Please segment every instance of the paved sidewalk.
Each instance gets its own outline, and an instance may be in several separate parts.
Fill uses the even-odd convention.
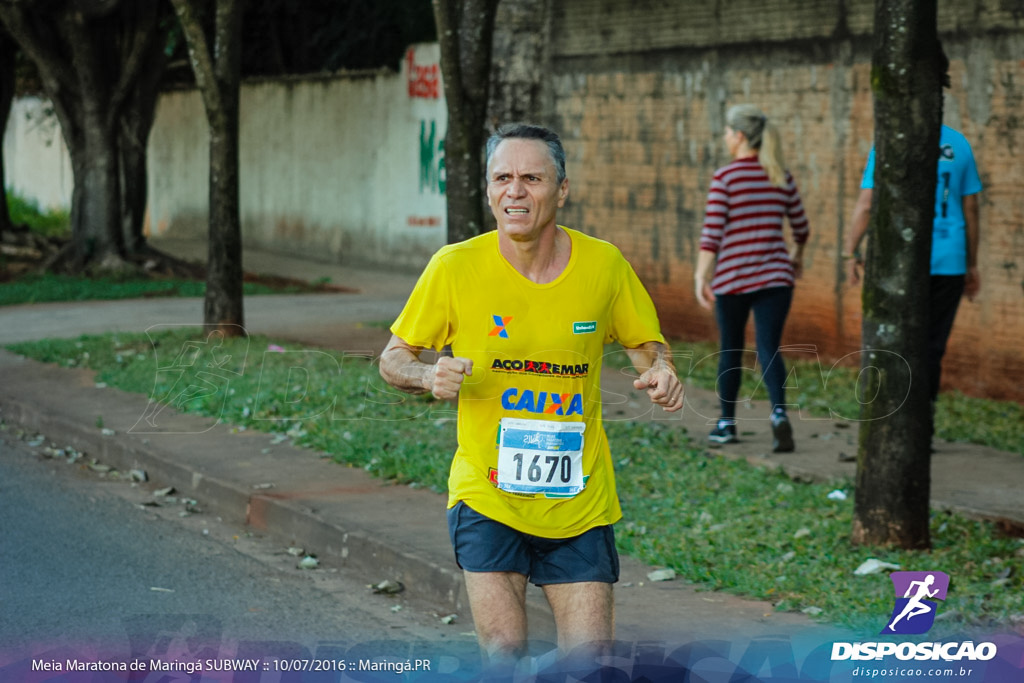
[[[362,471],[324,461],[314,453],[252,431],[233,433],[230,426],[190,415],[171,415],[155,434],[137,428],[148,402],[146,397],[97,387],[90,372],[46,366],[0,351],[0,419],[41,434],[59,446],[72,446],[120,469],[142,468],[161,485],[172,485],[229,522],[249,525],[289,543],[298,543],[359,576],[390,578],[406,583],[410,595],[462,616],[463,631],[469,618],[460,574],[452,560],[444,517],[444,498],[426,491],[381,483]],[[321,277],[360,290],[353,294],[253,297],[246,300],[246,325],[249,331],[339,350],[379,353],[389,333],[378,324],[394,319],[415,281],[415,274],[360,270],[247,251],[246,270],[315,280]],[[680,581],[651,583],[646,576],[653,569],[624,557],[622,581],[615,592],[619,638],[682,642],[717,637],[732,639],[823,631],[804,615],[774,612],[769,604],[698,591]],[[933,459],[933,504],[1024,525],[1024,457],[967,445],[942,443]],[[0,346],[18,340],[116,330],[143,330],[155,324],[200,324],[202,301],[177,299],[0,308]],[[770,443],[767,422],[753,419],[744,425],[744,442],[716,452],[786,469],[795,476],[841,482],[854,476],[854,463],[840,461],[839,453],[855,454],[856,426],[829,420],[796,420],[797,453],[777,456],[766,453]],[[633,391],[628,376],[610,371],[604,379],[607,419],[664,419],[666,414],[650,410],[646,397]],[[711,393],[690,389],[683,413],[669,418],[702,439],[715,406]],[[531,589],[531,628],[534,638],[550,639],[553,627],[539,591]],[[190,257],[189,244],[165,245],[176,254]],[[99,414],[112,435],[105,435],[96,425]]]

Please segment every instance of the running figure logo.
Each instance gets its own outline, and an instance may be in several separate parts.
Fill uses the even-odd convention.
[[[890,576],[893,582],[896,598],[895,605],[888,624],[881,634],[924,634],[932,627],[936,615],[937,603],[930,599],[945,600],[949,584],[949,575],[939,571],[925,572],[893,572]]]
[[[133,427],[128,430],[132,433],[200,433],[207,431],[219,423],[230,394],[230,383],[243,376],[249,343],[243,329],[242,341],[233,346],[236,354],[241,350],[241,355],[234,358],[225,349],[225,333],[216,325],[205,325],[197,331],[181,325],[155,325],[147,330],[156,356],[162,348],[153,335],[159,330],[185,329],[182,333],[185,337],[176,348],[167,343],[168,358],[173,352],[173,361],[161,363],[158,356],[153,391],[146,409]],[[188,405],[197,399],[205,402],[208,416],[215,417],[215,421],[197,432],[193,423],[182,432],[164,412],[168,406],[174,411],[185,412]]]

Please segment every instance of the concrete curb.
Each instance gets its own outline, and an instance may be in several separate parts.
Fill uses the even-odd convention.
[[[243,524],[282,540],[301,539],[310,546],[343,561],[350,568],[368,575],[402,575],[409,583],[418,585],[425,598],[457,610],[463,605],[458,598],[463,581],[458,574],[410,553],[403,552],[373,539],[372,533],[327,522],[296,503],[249,490],[242,486],[177,463],[157,446],[130,443],[131,435],[97,436],[96,432],[56,415],[48,414],[37,406],[10,396],[1,396],[0,415],[10,424],[15,424],[27,431],[39,433],[58,446],[70,446],[118,470],[141,469],[146,471],[151,480],[176,489],[203,502],[203,508],[231,523]]]
[[[445,612],[470,618],[463,577],[452,559],[449,567],[380,529],[352,517],[341,517],[332,510],[322,513],[314,505],[328,506],[327,492],[305,491],[302,482],[288,482],[266,491],[226,477],[222,470],[231,453],[214,461],[222,467],[207,466],[183,459],[181,450],[191,437],[201,437],[207,447],[267,437],[266,433],[233,433],[222,423],[210,428],[209,420],[186,414],[167,415],[168,423],[160,426],[179,433],[142,435],[127,433],[147,404],[145,398],[116,390],[96,388],[90,371],[64,369],[28,360],[0,350],[0,367],[5,378],[5,391],[0,397],[0,419],[13,426],[42,435],[57,447],[71,447],[117,470],[143,469],[151,480],[199,500],[205,512],[264,533],[284,544],[298,543],[362,576],[395,579],[405,584],[410,595]],[[313,478],[328,472],[334,478],[332,491],[364,494],[401,493],[400,497],[385,495],[394,522],[401,527],[403,518],[437,517],[433,542],[439,557],[451,556],[444,520],[444,497],[430,492],[386,485],[360,470],[310,458],[312,451],[284,444],[274,449],[289,449],[288,460],[299,459],[303,468],[314,468]],[[537,593],[528,602],[530,621],[553,634],[550,610]],[[240,450],[255,469],[267,472],[260,460],[281,462],[281,457],[261,458],[243,444]],[[102,406],[103,424],[121,427],[107,436],[85,414]],[[57,395],[59,386],[60,401],[44,398]],[[179,437],[172,442],[162,436]],[[379,522],[379,514],[370,517]]]

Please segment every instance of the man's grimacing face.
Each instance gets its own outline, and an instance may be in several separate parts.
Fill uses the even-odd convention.
[[[568,195],[568,179],[558,182],[555,164],[547,145],[543,140],[511,138],[504,140],[497,146],[489,164],[487,191],[488,202],[501,233],[517,241],[534,240],[545,227],[555,223],[557,210],[563,206]]]

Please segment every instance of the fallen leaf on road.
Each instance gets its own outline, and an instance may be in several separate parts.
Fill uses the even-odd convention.
[[[886,569],[897,570],[901,569],[900,565],[890,563],[879,560],[875,558],[869,558],[858,567],[854,572],[855,575],[868,575],[878,573]]]
[[[670,581],[676,579],[676,571],[670,568],[655,570],[648,573],[647,576],[648,580],[653,582],[664,581]]]
[[[383,594],[394,594],[401,593],[405,587],[401,582],[387,579],[371,587],[374,593]]]

